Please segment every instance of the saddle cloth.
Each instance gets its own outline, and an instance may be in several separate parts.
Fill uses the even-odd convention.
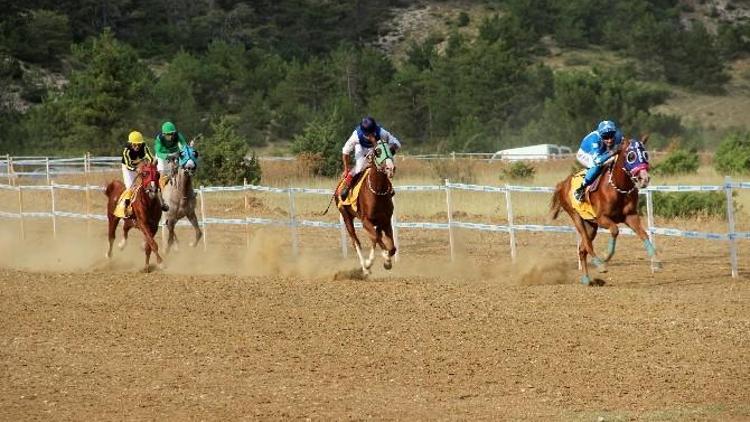
[[[342,199],[340,195],[340,189],[337,189],[338,203],[338,208],[341,209],[345,206],[350,206],[353,211],[357,212],[357,199],[361,188],[368,175],[370,169],[369,167],[364,170],[358,180],[353,182],[354,186],[350,190],[346,199]]]
[[[132,214],[132,204],[136,198],[139,191],[140,191],[140,187],[133,189],[126,189],[120,196],[114,211],[114,215],[119,218],[129,218]],[[126,200],[130,200],[130,203],[126,208],[125,203]]]
[[[583,184],[584,177],[587,170],[584,169],[575,174],[571,179],[570,190],[568,193],[569,197],[569,201],[572,206],[581,217],[586,220],[592,220],[596,218],[596,213],[593,207],[588,200],[588,195],[596,185],[597,186],[601,177],[600,175],[597,179],[587,190],[586,196],[584,201],[579,203],[575,198],[574,192]]]

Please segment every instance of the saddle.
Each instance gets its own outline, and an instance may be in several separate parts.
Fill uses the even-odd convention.
[[[135,201],[142,187],[138,186],[138,187],[131,189],[127,189],[122,193],[118,199],[117,204],[113,213],[116,217],[121,218],[132,218],[133,214],[132,209],[132,205]],[[125,204],[126,200],[129,201],[128,205]]]
[[[572,176],[570,186],[570,191],[568,192],[569,198],[569,202],[571,205],[582,218],[586,220],[592,220],[596,218],[596,213],[589,199],[589,194],[597,189],[600,181],[605,172],[602,172],[592,184],[586,189],[585,201],[579,203],[575,198],[575,192],[582,184],[587,170],[583,169]]]
[[[357,212],[357,200],[360,190],[367,175],[371,169],[367,168],[352,179],[352,185],[346,198],[342,200],[340,192],[344,182],[342,181],[337,189],[337,205],[340,210],[345,206],[350,206],[353,211]]]

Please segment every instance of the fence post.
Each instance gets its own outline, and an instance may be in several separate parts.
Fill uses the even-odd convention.
[[[9,156],[8,157],[8,168],[7,166],[8,174],[8,184],[10,185],[14,185],[14,182],[15,178],[13,176],[14,170],[13,161],[13,157]]]
[[[655,227],[654,217],[653,202],[653,192],[650,190],[646,190],[646,197],[647,219],[648,231],[647,231],[649,239],[654,247],[656,247],[655,237],[655,233],[653,233],[651,229]],[[655,262],[656,260],[656,256],[651,256],[651,270],[653,274],[656,270]]]
[[[515,262],[517,254],[516,247],[516,243],[514,225],[514,219],[512,206],[511,193],[510,187],[507,183],[505,186],[505,193],[506,205],[510,243],[511,257],[513,262]]]
[[[455,151],[452,151],[451,154],[452,161],[454,161],[455,163],[456,159],[456,155]]]
[[[45,162],[46,180],[48,185],[49,185],[51,181],[50,176],[50,162],[49,157],[45,157]]]
[[[248,220],[249,200],[247,192],[247,188],[248,184],[247,182],[247,178],[243,178],[243,194],[244,204],[245,224],[245,228],[246,248],[250,248],[250,230]]]
[[[447,210],[448,226],[449,237],[450,257],[451,261],[454,261],[455,257],[454,246],[454,240],[452,220],[452,207],[450,187],[449,183],[449,179],[445,179],[446,201]]]
[[[737,249],[735,231],[734,208],[732,190],[732,179],[728,175],[725,179],[725,188],[727,203],[728,236],[729,240],[730,250],[731,274],[733,279],[738,277],[738,266]]]
[[[84,171],[85,192],[86,210],[86,214],[87,236],[90,237],[91,235],[91,200],[89,183],[88,160],[89,153],[88,152],[83,155]]]
[[[348,256],[347,241],[347,233],[346,228],[344,224],[343,216],[339,212],[340,231],[341,235],[341,244],[342,256],[345,258],[349,257]]]
[[[19,185],[17,188],[18,192],[18,197],[19,217],[21,237],[22,240],[25,240],[25,232],[23,212],[24,212],[23,201],[22,186]]]
[[[207,249],[207,225],[206,221],[205,204],[204,187],[202,184],[199,188],[199,195],[201,202],[201,217],[203,229],[203,248],[205,252]]]
[[[291,234],[292,248],[292,252],[295,257],[298,255],[298,243],[297,228],[295,204],[294,195],[294,190],[290,185],[288,189],[289,203],[289,221]]]
[[[53,239],[57,239],[56,232],[56,212],[55,189],[55,182],[51,181],[50,183],[51,201],[52,227],[53,231]]]

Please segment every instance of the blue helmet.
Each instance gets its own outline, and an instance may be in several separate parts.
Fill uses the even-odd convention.
[[[361,131],[365,134],[372,134],[376,133],[378,126],[374,118],[368,116],[363,118],[360,124]]]
[[[617,130],[617,128],[614,122],[608,120],[604,120],[599,123],[597,128],[597,132],[600,136],[604,137],[605,134],[610,133],[614,134]]]

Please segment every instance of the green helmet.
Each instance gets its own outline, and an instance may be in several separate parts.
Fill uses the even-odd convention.
[[[161,130],[163,134],[175,133],[176,129],[175,125],[171,122],[168,121],[163,123]]]

